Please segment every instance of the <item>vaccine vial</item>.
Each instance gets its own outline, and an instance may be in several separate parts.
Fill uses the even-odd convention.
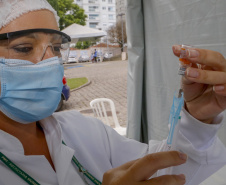
[[[187,49],[192,48],[194,47],[192,46],[186,45],[182,45],[181,49],[181,53],[179,58],[180,64],[178,72],[179,75],[183,75],[184,76],[185,74],[185,70],[186,72],[187,67],[191,67],[192,63],[189,62],[186,58],[186,53]]]

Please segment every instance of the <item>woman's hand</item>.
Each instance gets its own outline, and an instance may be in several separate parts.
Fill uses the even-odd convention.
[[[182,175],[166,175],[153,178],[150,179],[151,176],[160,169],[167,168],[167,167],[179,165],[185,163],[187,159],[187,155],[176,151],[170,151],[168,152],[162,152],[146,155],[145,157],[138,159],[134,161],[131,161],[123,165],[108,171],[104,174],[103,181],[102,185],[181,185],[185,184],[185,176],[181,174]]]
[[[185,103],[186,108],[191,115],[202,122],[209,123],[213,120],[213,118],[226,109],[226,61],[224,57],[219,52],[203,49],[193,48],[189,48],[186,52],[186,59],[192,63],[192,67],[187,68],[185,75],[182,79],[182,88],[184,92],[184,97]],[[174,54],[179,57],[180,56],[181,46],[175,45],[173,49]]]

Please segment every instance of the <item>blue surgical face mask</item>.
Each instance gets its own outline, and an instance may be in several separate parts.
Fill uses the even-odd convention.
[[[0,81],[1,85],[0,104],[0,111],[4,113],[8,117],[16,121],[24,124],[34,122],[42,119],[51,115],[56,109],[60,100],[63,85],[62,82],[64,71],[63,67],[60,63],[58,57],[54,57],[40,62],[36,64],[28,61],[15,59],[0,59]]]

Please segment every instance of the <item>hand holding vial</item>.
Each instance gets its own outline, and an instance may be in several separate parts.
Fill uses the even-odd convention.
[[[215,51],[190,47],[186,47],[183,45],[173,45],[173,52],[177,57],[181,58],[182,62],[186,61],[186,66],[183,66],[184,62],[179,72],[183,75],[182,82],[182,88],[184,93],[185,107],[190,114],[197,119],[201,121],[206,123],[211,124],[214,118],[223,111],[225,110],[226,106],[226,61],[224,57],[221,53]]]

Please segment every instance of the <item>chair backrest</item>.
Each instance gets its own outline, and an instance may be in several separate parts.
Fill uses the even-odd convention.
[[[116,111],[114,103],[111,99],[105,98],[99,98],[92,100],[90,103],[91,108],[92,108],[94,113],[96,117],[100,119],[106,124],[110,126],[109,118],[107,114],[106,105],[107,103],[110,107],[110,111],[111,109],[112,116],[114,123],[115,128],[120,127],[121,127],[118,121],[117,114],[116,116]]]

